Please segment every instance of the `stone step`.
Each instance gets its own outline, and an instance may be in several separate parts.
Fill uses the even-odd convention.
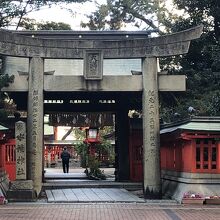
[[[124,182],[116,182],[112,180],[89,180],[83,179],[79,180],[75,179],[47,179],[46,182],[43,183],[43,189],[52,189],[71,188],[123,188],[129,190],[135,191],[136,190],[141,190],[142,188],[142,183]]]
[[[124,202],[144,202],[144,199],[137,196],[126,190],[122,188],[76,188],[74,189],[68,188],[64,189],[58,189],[46,190],[47,200],[50,203],[71,202]]]
[[[44,178],[45,180],[52,179],[88,179],[85,173],[46,173],[44,174]]]

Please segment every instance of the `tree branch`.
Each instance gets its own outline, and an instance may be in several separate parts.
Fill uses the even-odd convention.
[[[18,26],[19,27],[24,14],[25,14],[26,9],[29,4],[31,1],[32,0],[28,0],[26,3],[26,4],[23,9],[20,15],[20,17],[17,25],[16,30],[18,30]]]
[[[134,16],[134,17],[139,19],[143,21],[148,25],[154,29],[158,29],[158,33],[161,34],[163,34],[163,32],[159,30],[157,26],[152,22],[152,20],[146,18],[142,15],[141,15],[136,11],[131,9],[130,8],[128,12]]]

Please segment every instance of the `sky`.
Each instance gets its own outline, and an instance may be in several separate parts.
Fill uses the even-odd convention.
[[[87,15],[96,10],[95,1],[95,0],[90,1],[92,2],[82,3],[84,4],[74,3],[66,5],[62,5],[63,9],[60,8],[60,6],[54,6],[48,9],[49,8],[44,8],[39,11],[33,12],[28,15],[29,18],[32,18],[40,22],[41,21],[46,21],[63,22],[71,25],[72,29],[76,30],[80,30],[82,29],[80,25],[81,21],[86,21],[86,13]],[[97,4],[105,3],[105,0],[96,0]],[[73,11],[71,12],[67,11],[69,10]]]
[[[62,5],[63,9],[60,8],[60,6],[54,6],[48,9],[49,8],[44,8],[39,11],[33,12],[28,15],[29,18],[32,18],[39,22],[46,21],[63,22],[71,25],[72,30],[84,30],[80,25],[82,21],[84,22],[88,20],[89,19],[85,16],[92,13],[91,12],[95,11],[96,7],[95,1],[98,4],[102,4],[106,3],[106,0],[91,0],[90,2],[82,3],[74,3],[66,5],[64,4]],[[138,28],[128,24],[121,30],[138,30]],[[173,10],[172,0],[166,0],[166,6],[169,10]]]

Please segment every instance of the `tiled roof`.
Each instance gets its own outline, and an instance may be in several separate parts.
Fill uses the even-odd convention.
[[[0,125],[0,131],[8,130],[9,129],[5,127],[1,125]]]
[[[172,126],[172,124],[162,127],[160,131],[160,134],[169,133],[177,130],[181,130],[204,131],[220,131],[220,117],[195,117],[188,121],[182,122],[184,123],[174,124]]]

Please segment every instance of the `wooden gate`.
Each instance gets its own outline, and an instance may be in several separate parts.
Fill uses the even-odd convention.
[[[130,135],[129,146],[130,164],[130,180],[133,181],[142,181],[143,179],[143,147],[142,132],[139,130],[132,130]]]

